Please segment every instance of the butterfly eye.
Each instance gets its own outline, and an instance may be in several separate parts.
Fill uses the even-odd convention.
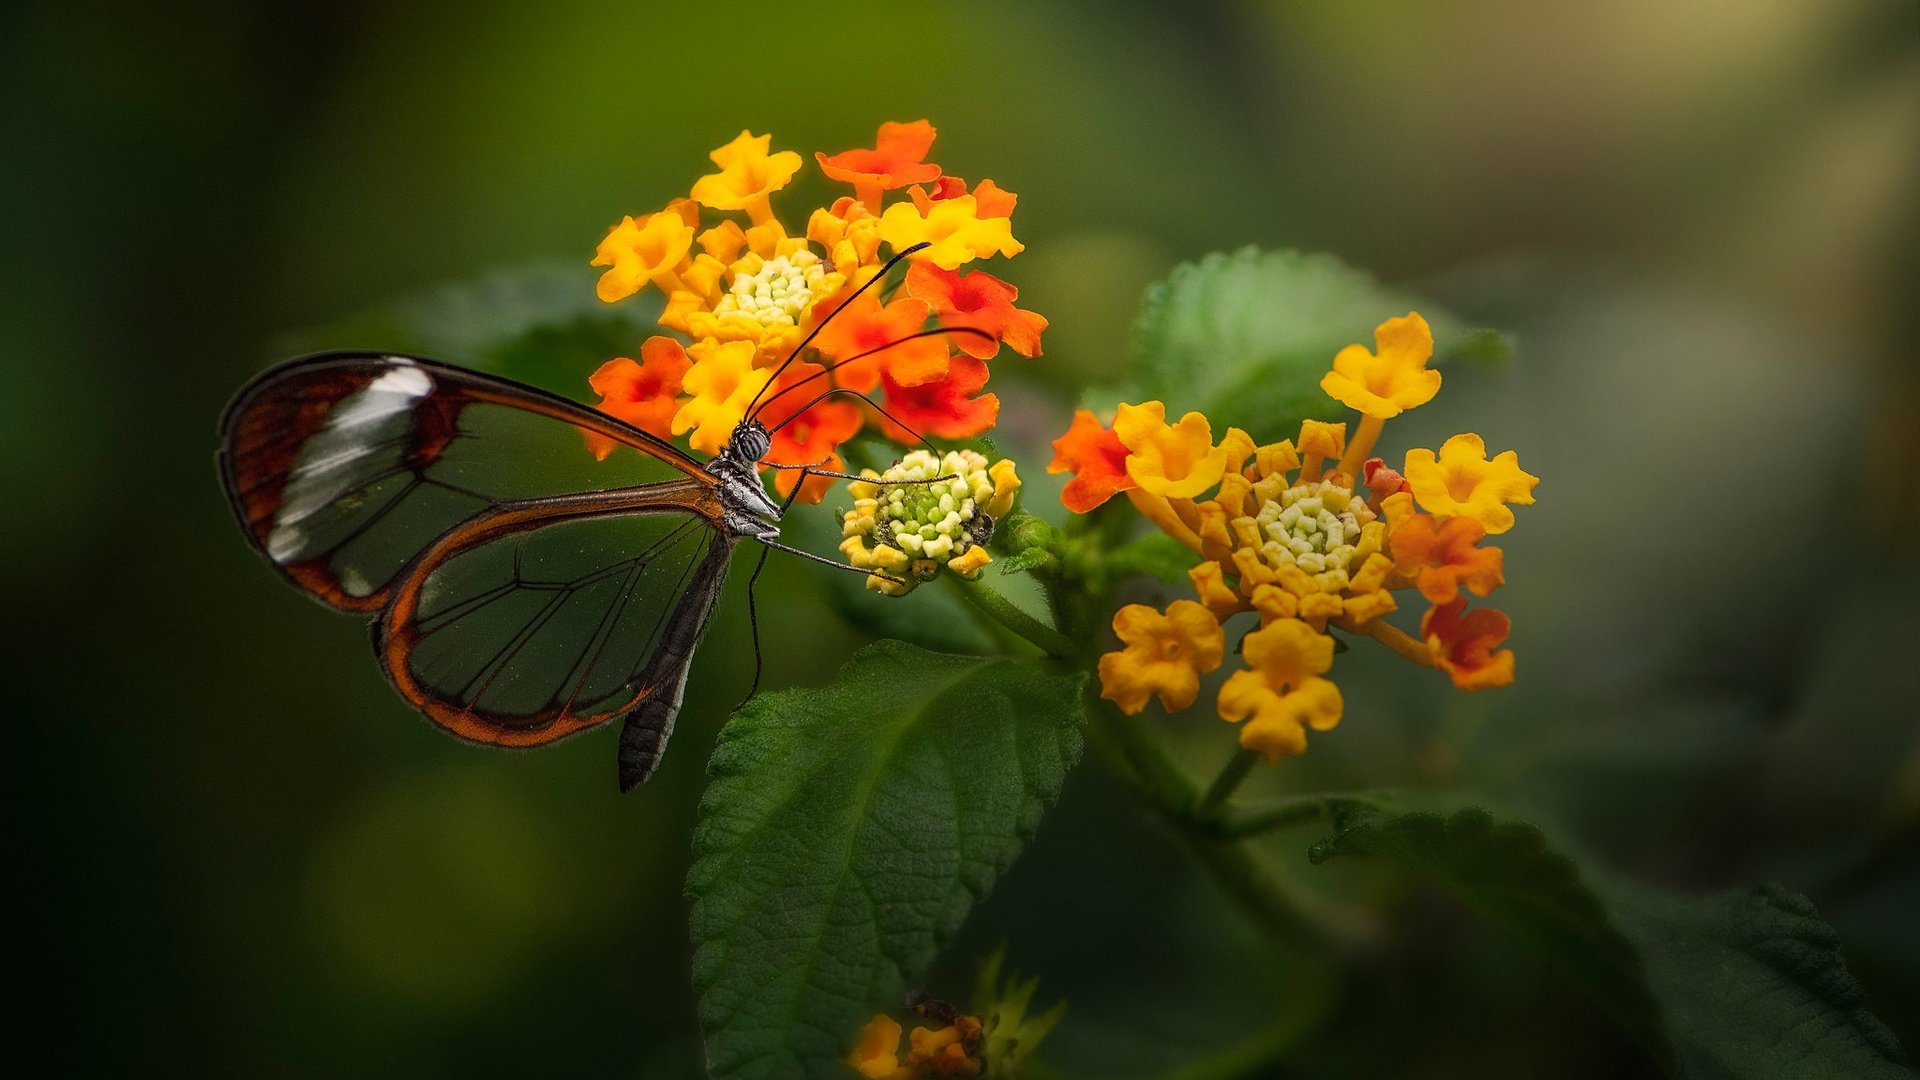
[[[743,461],[758,461],[768,453],[771,447],[771,436],[765,428],[756,421],[748,420],[737,426],[730,440],[734,456]]]

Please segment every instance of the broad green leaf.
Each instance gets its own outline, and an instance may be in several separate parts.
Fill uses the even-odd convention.
[[[889,640],[860,651],[828,686],[760,695],[728,721],[710,763],[711,782],[702,803],[689,881],[695,981],[711,1073],[718,1078],[833,1075],[862,1022],[879,1008],[895,1006],[1026,843],[1080,751],[1080,676],[1055,676],[1014,661],[938,654]]]
[[[413,353],[461,364],[569,392],[573,396],[585,395],[587,377],[604,361],[618,355],[633,356],[646,336],[660,331],[655,323],[660,307],[655,291],[612,305],[601,302],[594,293],[595,270],[585,266],[546,265],[493,274],[469,283],[451,285],[288,336],[279,345],[287,353],[363,348]]]
[[[1260,438],[1278,438],[1306,417],[1331,418],[1342,412],[1317,386],[1339,348],[1357,342],[1372,346],[1374,328],[1385,319],[1418,309],[1434,328],[1437,361],[1455,358],[1493,359],[1506,355],[1505,339],[1490,331],[1468,331],[1438,306],[1385,286],[1329,255],[1247,248],[1231,253],[1215,253],[1181,266],[1147,291],[1135,323],[1128,384],[1119,392],[1122,400],[1160,399],[1175,416],[1191,409],[1206,413],[1218,431],[1228,424],[1243,427]]]
[[[1471,808],[1446,816],[1429,812],[1394,812],[1368,802],[1336,800],[1329,804],[1335,835],[1314,844],[1308,853],[1315,864],[1337,856],[1366,855],[1390,858],[1457,891],[1467,903],[1508,927],[1538,950],[1550,956],[1659,1057],[1667,1057],[1657,1006],[1646,986],[1636,949],[1613,927],[1602,903],[1585,883],[1573,861],[1549,848],[1539,828],[1528,824],[1497,822],[1483,809]]]
[[[1897,1038],[1864,1007],[1862,990],[1845,966],[1838,935],[1805,897],[1773,885],[1695,900],[1616,883],[1607,889],[1620,929],[1639,946],[1651,984],[1664,1007],[1666,1025],[1688,1076],[1742,1078],[1909,1077]]]
[[[1478,806],[1447,814],[1399,811],[1380,801],[1335,799],[1328,802],[1336,832],[1309,849],[1315,863],[1342,856],[1369,855],[1391,859],[1438,882],[1551,958],[1625,1025],[1669,1070],[1688,1076],[1800,1078],[1902,1076],[1897,1041],[1861,1004],[1861,990],[1844,967],[1835,933],[1804,898],[1776,887],[1703,898],[1680,897],[1613,880],[1553,850],[1541,830],[1532,824],[1498,821]]]

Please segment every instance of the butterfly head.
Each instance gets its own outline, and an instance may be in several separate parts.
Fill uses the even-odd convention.
[[[741,421],[732,431],[725,451],[726,455],[742,463],[758,463],[771,449],[771,436],[765,427],[755,419],[749,417]]]

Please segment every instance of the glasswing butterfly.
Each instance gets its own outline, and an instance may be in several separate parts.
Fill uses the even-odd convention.
[[[468,741],[515,748],[544,744],[621,717],[617,776],[623,792],[647,780],[657,764],[679,711],[690,663],[721,593],[734,547],[743,538],[778,549],[844,570],[855,568],[778,543],[780,521],[793,500],[775,504],[759,479],[772,434],[757,417],[769,404],[832,367],[752,402],[720,453],[704,463],[660,438],[592,408],[525,384],[418,357],[374,352],[333,352],[295,359],[257,376],[236,397],[221,420],[218,465],[228,498],[251,543],[276,570],[311,597],[338,610],[373,614],[373,647],[389,681],[406,700],[443,728]],[[827,322],[920,245],[904,250],[837,307],[781,362],[768,388]],[[604,462],[585,452],[582,436],[612,444]],[[881,348],[932,334],[981,331],[958,327],[921,331]],[[812,466],[775,465],[809,474],[851,477]]]

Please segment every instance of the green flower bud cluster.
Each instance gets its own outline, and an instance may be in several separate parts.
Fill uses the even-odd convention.
[[[862,472],[869,479],[849,484],[855,507],[843,513],[843,541],[840,548],[852,566],[873,571],[867,586],[888,595],[904,595],[920,582],[934,579],[942,568],[973,580],[991,560],[985,546],[995,522],[1009,512],[1020,483],[1013,462],[1004,459],[990,465],[985,457],[971,450],[950,451],[942,455],[916,449],[882,473]]]

